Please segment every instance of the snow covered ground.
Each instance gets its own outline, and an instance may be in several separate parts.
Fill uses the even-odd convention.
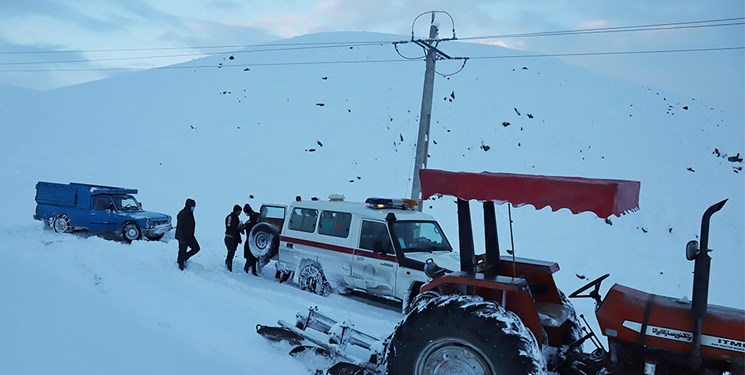
[[[348,43],[342,47],[262,52],[243,51],[194,61],[172,69],[154,70],[66,88],[11,97],[0,103],[0,159],[5,167],[0,179],[5,201],[0,219],[0,374],[193,373],[307,374],[303,366],[254,333],[256,324],[273,324],[315,304],[328,315],[351,320],[361,329],[383,338],[402,316],[393,307],[336,294],[323,298],[274,281],[271,265],[260,278],[224,270],[223,219],[234,204],[289,203],[295,195],[322,197],[341,192],[351,201],[373,196],[408,197],[418,121],[424,63],[403,61],[389,44]],[[710,303],[745,309],[745,185],[741,158],[745,151],[743,108],[728,108],[606,77],[551,59],[472,59],[460,74],[436,78],[429,166],[438,169],[565,175],[640,180],[641,210],[607,222],[592,215],[523,207],[512,210],[517,256],[557,261],[562,269],[555,278],[565,293],[604,273],[611,273],[602,292],[616,282],[658,294],[691,297],[693,263],[684,260],[684,243],[698,236],[701,214],[711,204],[728,197],[727,206],[713,217],[710,244],[713,258]],[[160,242],[136,242],[129,245],[93,237],[57,235],[33,220],[35,183],[39,181],[84,182],[137,188],[145,209],[176,215],[187,196],[196,199],[197,236],[203,248],[183,273],[175,267],[176,244],[171,233]],[[329,33],[290,39],[290,44],[403,40],[404,36],[364,33]],[[424,210],[438,218],[452,241],[457,237],[454,203],[447,197],[427,202]],[[450,42],[439,46],[453,56],[494,57],[514,52],[497,47]],[[498,207],[501,243],[507,244],[506,206]],[[594,323],[592,301],[578,299],[574,305]],[[461,65],[438,61],[438,72],[454,72]],[[370,61],[344,64],[291,64],[322,61]]]
[[[154,373],[202,374],[209,373],[304,373],[304,368],[281,351],[269,345],[255,333],[256,323],[276,324],[277,317],[293,321],[295,313],[316,304],[326,311],[343,312],[360,327],[382,334],[390,330],[400,314],[393,309],[371,308],[365,303],[337,295],[324,298],[275,281],[267,268],[261,278],[239,272],[229,273],[224,269],[222,252],[209,248],[190,261],[186,273],[174,266],[174,242],[139,242],[132,246],[94,237],[84,238],[57,235],[50,231],[40,231],[36,224],[19,228],[17,235],[2,237],[11,241],[14,254],[8,259],[5,249],[0,271],[4,279],[2,317],[0,329],[3,333],[2,368],[5,374],[105,373],[109,374]]]

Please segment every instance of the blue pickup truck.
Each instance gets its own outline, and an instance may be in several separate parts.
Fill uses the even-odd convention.
[[[39,181],[36,186],[36,208],[34,219],[43,221],[46,227],[50,227],[57,233],[68,233],[79,230],[85,230],[97,234],[114,234],[128,242],[144,237],[155,241],[160,240],[164,234],[172,229],[171,216],[164,214],[142,210],[141,204],[135,199],[136,189],[76,183],[63,184]]]

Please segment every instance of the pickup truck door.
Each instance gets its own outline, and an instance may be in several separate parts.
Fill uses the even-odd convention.
[[[121,220],[116,212],[114,204],[110,197],[106,196],[93,196],[91,199],[91,210],[89,216],[89,230],[100,232],[118,232]]]
[[[383,296],[395,296],[396,278],[399,266],[394,253],[386,224],[382,222],[363,220],[360,232],[359,246],[353,250],[352,275],[356,287],[367,291],[372,294]]]

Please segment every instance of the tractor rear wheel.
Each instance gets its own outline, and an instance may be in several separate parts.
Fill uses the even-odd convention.
[[[405,374],[430,375],[455,374],[520,375],[546,374],[542,355],[537,343],[531,332],[525,328],[519,317],[496,304],[476,296],[455,295],[457,296],[438,296],[430,298],[417,305],[395,329],[386,352],[386,373],[390,375]]]

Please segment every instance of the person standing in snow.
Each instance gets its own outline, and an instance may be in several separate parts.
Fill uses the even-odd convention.
[[[196,206],[196,203],[193,199],[189,198],[185,202],[185,207],[178,213],[175,237],[178,241],[178,252],[177,263],[180,270],[184,271],[187,260],[198,253],[200,249],[200,246],[195,237],[195,220],[193,212]],[[190,247],[192,251],[187,251]]]
[[[243,227],[243,231],[246,235],[246,240],[244,246],[244,257],[246,260],[244,267],[244,272],[248,273],[249,268],[250,266],[252,275],[257,276],[256,265],[258,260],[251,252],[249,246],[249,237],[251,229],[258,223],[259,218],[259,214],[253,210],[251,206],[247,203],[243,206],[243,211],[248,217]]]
[[[240,222],[239,216],[241,212],[241,207],[238,205],[234,205],[232,212],[225,217],[225,239],[224,241],[227,248],[227,256],[225,262],[227,268],[229,272],[232,272],[233,259],[238,245],[242,242],[241,235],[241,228],[242,226]]]

